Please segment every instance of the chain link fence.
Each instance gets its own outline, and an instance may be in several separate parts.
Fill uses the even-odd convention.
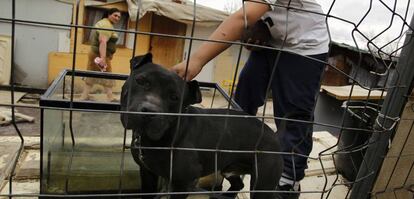
[[[133,56],[152,51],[157,62],[158,46],[166,47],[166,57],[173,53],[173,61],[158,59],[163,63],[175,63],[189,57],[200,42],[213,42],[233,45],[228,63],[219,57],[215,59],[217,73],[231,69],[224,79],[226,89],[221,89],[222,83],[210,77],[209,82],[201,83],[202,94],[205,99],[199,106],[206,108],[242,109],[233,100],[239,74],[250,52],[246,47],[264,49],[276,52],[285,52],[326,64],[320,83],[321,87],[314,110],[316,117],[309,119],[292,119],[288,116],[273,116],[272,111],[272,92],[268,83],[265,98],[265,104],[256,116],[243,116],[246,120],[254,118],[271,127],[277,133],[289,122],[313,125],[315,144],[323,130],[330,138],[323,148],[315,148],[311,155],[294,152],[275,152],[283,156],[307,158],[309,167],[316,166],[317,174],[307,174],[303,180],[319,186],[302,186],[300,198],[413,198],[413,167],[414,163],[412,129],[413,124],[411,95],[413,78],[412,5],[411,0],[376,0],[340,2],[334,0],[320,3],[325,13],[311,13],[320,16],[324,16],[330,40],[330,48],[327,61],[320,61],[310,56],[288,51],[282,46],[276,47],[247,43],[239,41],[209,40],[205,33],[198,33],[207,27],[198,26],[200,11],[204,9],[198,1],[177,1],[157,0],[160,9],[151,9],[145,14],[142,9],[150,3],[143,0],[113,1],[104,3],[95,1],[44,1],[41,6],[50,6],[50,13],[33,12],[20,0],[4,0],[1,4],[0,27],[5,27],[0,33],[10,36],[10,59],[0,60],[2,64],[10,62],[10,85],[3,87],[11,91],[10,102],[0,105],[11,109],[12,124],[20,145],[3,176],[1,197],[10,198],[42,197],[46,198],[71,197],[89,198],[114,197],[125,197],[138,198],[150,195],[163,198],[187,194],[195,198],[202,197],[229,198],[224,196],[226,184],[217,168],[217,157],[221,154],[238,154],[243,153],[256,155],[270,152],[257,149],[249,151],[237,150],[155,146],[152,150],[169,151],[172,159],[176,151],[188,151],[211,154],[216,158],[214,162],[215,174],[198,181],[198,189],[178,193],[171,190],[171,178],[160,180],[158,193],[140,193],[142,183],[138,165],[131,156],[133,133],[123,128],[119,119],[120,114],[144,115],[149,113],[120,111],[119,102],[83,101],[78,99],[84,77],[112,79],[119,88],[128,77],[129,61]],[[31,36],[35,40],[37,34],[46,28],[53,31],[64,30],[70,33],[70,43],[66,61],[59,60],[68,68],[55,77],[44,94],[38,107],[28,106],[15,103],[15,91],[22,88],[16,74],[17,68],[17,57],[22,60],[27,52],[15,47],[28,48],[30,52],[36,52],[37,46],[27,46],[18,39]],[[88,8],[95,12],[119,5],[130,13],[121,26],[114,29],[123,39],[122,48],[129,48],[128,53],[115,54],[114,61],[125,68],[123,74],[82,71],[82,60],[88,46],[84,32],[91,32],[98,29],[84,19]],[[27,137],[22,134],[16,119],[16,108],[28,108],[39,109],[41,113],[40,167],[39,192],[16,191],[16,171],[21,166]],[[177,11],[186,11],[187,18],[166,22],[155,31],[156,24],[161,24],[159,16],[165,16],[166,9],[172,4],[178,7]],[[310,13],[300,7],[302,0],[291,0],[287,4],[279,3],[271,4],[264,1],[255,2],[298,13]],[[68,5],[71,20],[66,23],[55,23],[52,19],[59,16],[59,10],[52,10],[57,3]],[[280,189],[257,190],[246,185],[238,194],[236,198],[249,198],[250,193],[282,193]],[[218,115],[189,114],[180,112],[171,114],[180,117],[223,117],[227,121],[241,116],[232,114]],[[184,31],[170,31],[169,23],[185,24]],[[220,190],[211,185],[201,186],[216,181],[223,183]],[[246,9],[247,0],[240,3],[242,11]],[[247,184],[251,175],[245,175],[242,180]],[[274,120],[281,122],[282,126],[274,127]],[[127,9],[136,6],[133,13]],[[167,116],[172,113],[159,113]],[[274,68],[279,67],[276,60]],[[30,16],[34,13],[42,16]],[[148,21],[148,12],[152,17]],[[147,148],[138,146],[142,150]]]

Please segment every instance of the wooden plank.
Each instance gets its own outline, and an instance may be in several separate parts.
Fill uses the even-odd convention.
[[[395,136],[388,153],[387,156],[398,156],[402,152],[404,145],[403,146],[404,143],[407,139],[410,134],[413,134],[411,128],[413,124],[413,121],[409,120],[402,120],[399,124],[397,128],[396,135],[398,135],[399,136]]]
[[[385,159],[373,190],[373,192],[377,192],[392,188],[403,186],[404,181],[410,173],[411,167],[414,161],[414,156],[409,154],[412,154],[413,148],[414,136],[411,130],[412,120],[406,120],[402,121],[398,127],[396,135],[391,145],[391,147]],[[407,142],[404,146],[405,140]],[[409,138],[406,137],[410,134]],[[403,156],[399,159],[397,158]],[[394,173],[391,172],[394,170]],[[402,152],[400,151],[405,150]]]
[[[138,33],[137,38],[135,45],[136,50],[135,55],[141,55],[146,53],[150,51],[151,36],[149,35],[145,35],[139,34]],[[155,15],[151,12],[148,12],[139,20],[138,25],[138,30],[144,32],[151,32],[152,26],[152,16]],[[119,49],[120,52],[118,52],[119,54],[124,56],[128,56],[132,54],[132,51],[128,53],[128,49]],[[128,27],[129,29],[134,30],[135,30],[135,22],[130,21]],[[136,35],[131,33],[127,35],[127,39],[131,39],[133,41],[132,37]],[[126,50],[127,52],[122,52]]]
[[[372,197],[372,198],[379,199],[409,199],[414,197],[413,193],[405,189],[396,189],[398,190],[386,192],[377,194]]]
[[[414,112],[412,107],[414,106],[414,100],[408,102],[407,103],[404,108],[403,112],[401,116],[401,120],[414,120]]]
[[[180,62],[183,56],[184,44],[184,39],[156,36],[151,36],[151,44],[150,51],[153,55],[153,62],[166,67],[171,67]],[[185,36],[187,26],[184,24],[168,18],[163,16],[153,15],[152,22],[152,32],[157,33],[163,34],[167,34],[181,36]]]
[[[401,199],[408,199],[412,198],[410,199],[414,198],[414,197],[413,193],[407,190],[403,189],[399,190],[398,190],[395,192],[396,198]]]
[[[10,36],[0,35],[0,85],[9,85],[10,80],[11,76],[11,38]]]
[[[39,194],[40,180],[31,180],[27,181],[17,181],[19,182],[13,181],[12,189],[13,194]],[[9,194],[9,183],[7,183],[0,191],[1,194]],[[37,198],[39,197],[25,197],[23,198],[32,199]],[[2,199],[4,198],[8,198],[6,197],[2,197]]]
[[[327,92],[327,94],[339,100],[348,100],[351,93],[352,92],[351,98],[349,99],[356,100],[376,100],[385,98],[386,92],[378,91],[373,91],[369,92],[369,90],[367,90],[361,87],[356,85],[352,88],[352,85],[342,86],[327,86],[323,85],[322,87],[321,85],[321,89]]]
[[[40,137],[24,137],[24,148],[27,149],[39,149],[40,147]],[[19,144],[21,141],[19,137],[17,136],[1,136],[0,142],[1,144],[6,143],[12,143],[15,145],[19,145]]]
[[[413,185],[414,183],[414,172],[412,169],[411,172],[407,180],[405,185]]]
[[[0,187],[2,187],[6,181],[9,176],[13,166],[13,164],[17,156],[19,156],[19,148],[20,146],[18,142],[8,142],[1,139],[0,140]]]
[[[383,191],[385,191],[387,187],[387,185],[391,177],[394,167],[397,162],[397,158],[391,158],[387,157],[385,159],[378,176],[372,192],[375,193]]]
[[[406,136],[406,142],[403,149],[402,148],[402,152],[401,155],[406,156],[408,155],[412,157],[414,153],[413,154],[414,150],[414,129],[412,129],[409,134],[407,138]],[[402,143],[404,143],[403,141]]]
[[[394,192],[384,192],[386,193],[382,193],[375,195],[376,197],[374,198],[379,199],[397,199],[394,194]]]
[[[412,119],[414,114],[412,109],[413,101],[409,101],[405,107],[402,115],[402,119],[398,125],[393,141],[381,168],[380,172],[375,184],[372,192],[375,193],[407,185],[404,183],[408,175],[412,175],[413,171],[410,170],[414,161],[414,156],[412,155],[414,150],[414,132],[412,128],[413,123]]]
[[[15,178],[17,180],[40,179],[40,151],[38,150],[27,150],[26,152],[25,150],[25,155],[24,159],[19,161],[20,163],[19,169],[17,170]]]
[[[389,180],[390,180],[389,184],[387,188],[398,188],[404,186],[405,181],[410,174],[410,170],[412,165],[414,161],[414,157],[412,156],[404,156],[400,158],[395,166],[395,170],[394,170],[393,174]]]

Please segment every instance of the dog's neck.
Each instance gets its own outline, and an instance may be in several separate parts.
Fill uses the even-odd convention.
[[[158,140],[154,140],[148,137],[146,133],[142,133],[142,146],[150,146],[163,147],[167,147],[174,146],[180,143],[172,143],[176,140],[181,140],[181,136],[186,136],[182,134],[183,130],[182,131],[183,126],[185,126],[184,122],[187,122],[184,120],[188,117],[180,117],[180,126],[177,130],[178,121],[178,117],[171,122],[173,124],[165,132],[163,136]],[[145,132],[145,129],[141,129],[137,131]],[[186,113],[188,109],[187,110],[187,106],[183,112],[184,113]]]
[[[176,125],[173,126],[167,129],[163,136],[158,140],[154,140],[152,139],[145,133],[142,134],[142,143],[140,143],[144,146],[155,146],[160,147],[171,146],[172,141],[174,136],[174,131],[176,131]]]

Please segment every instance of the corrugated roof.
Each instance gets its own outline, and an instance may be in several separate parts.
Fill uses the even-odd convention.
[[[128,6],[128,10],[130,18],[130,20],[135,21],[137,13],[138,3],[140,8],[139,13],[139,18],[143,17],[147,12],[153,12],[158,15],[167,17],[180,22],[187,24],[192,25],[194,17],[193,14],[193,10],[194,6],[192,2],[188,2],[183,4],[176,3],[169,0],[113,0],[109,2],[104,2],[93,0],[85,0],[85,6],[101,6],[108,5],[121,2],[126,2]],[[200,5],[196,5],[196,15],[195,20],[197,26],[216,26],[220,24],[224,19],[228,17],[228,13],[216,9]],[[68,3],[73,3],[73,0],[59,0],[57,1]]]
[[[194,20],[193,12],[194,4],[189,2],[182,4],[172,2],[171,0],[126,0],[128,7],[130,19],[135,21],[137,12],[138,4],[140,9],[139,12],[140,18],[144,16],[146,12],[153,12],[158,15],[164,16],[183,23],[192,25]],[[199,5],[197,5],[196,8],[196,18],[195,16],[196,25],[207,26],[215,26],[221,23],[224,19],[228,17],[228,14],[225,12],[211,8]]]
[[[331,47],[334,46],[335,46],[352,51],[356,53],[361,53],[367,55],[373,56],[379,59],[390,61],[394,61],[398,60],[398,57],[394,56],[390,59],[390,57],[388,56],[381,56],[381,57],[375,52],[371,52],[365,49],[358,48],[354,46],[352,46],[348,44],[335,42],[336,41],[331,41]]]

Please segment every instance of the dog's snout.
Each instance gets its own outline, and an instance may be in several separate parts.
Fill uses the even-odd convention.
[[[148,102],[144,103],[138,108],[139,113],[140,112],[145,113],[155,113],[160,112],[159,108],[157,108],[157,106],[152,103]],[[157,115],[154,114],[144,114],[144,117],[149,118],[151,118]]]
[[[140,107],[142,108],[138,111],[143,112],[152,113],[157,112],[155,109],[148,106],[142,106],[144,107]]]
[[[142,112],[151,112],[149,108],[145,107],[142,107],[141,110],[138,111]]]
[[[159,100],[160,98],[152,94],[153,95],[149,95],[145,96],[145,98],[139,105],[137,111],[142,112],[150,113],[154,113],[161,112],[161,101]]]

